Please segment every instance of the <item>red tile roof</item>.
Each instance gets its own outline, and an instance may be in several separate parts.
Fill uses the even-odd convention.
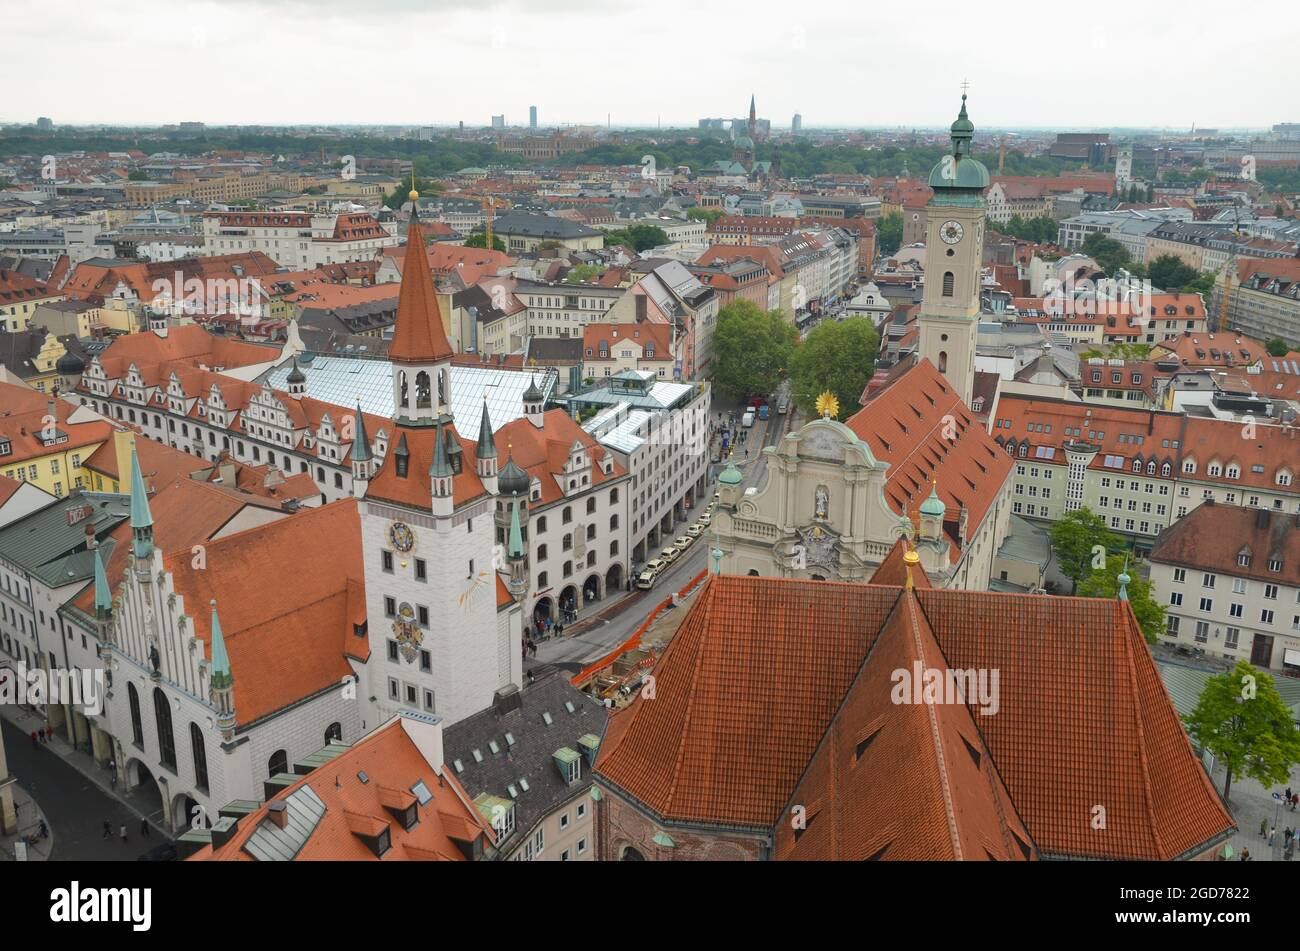
[[[413,217],[408,234],[394,335],[388,349],[388,359],[401,363],[430,363],[452,357],[453,351],[448,341],[430,270],[426,265],[424,241],[418,220]]]
[[[1235,828],[1185,736],[1129,605],[1120,601],[892,587],[753,577],[710,577],[655,669],[655,699],[637,698],[611,721],[595,772],[611,795],[629,797],[663,820],[776,831],[778,857],[871,857],[888,844],[883,857],[1024,857],[1028,845],[1047,855],[1105,858],[1172,859],[1203,851]],[[886,683],[917,660],[924,667],[997,673],[996,712],[974,696],[950,709],[891,703]],[[795,843],[788,819],[795,804],[822,815]],[[854,770],[859,746],[880,728],[880,734],[863,749],[862,768]],[[1097,806],[1105,810],[1105,828],[1096,828]]]
[[[466,861],[476,839],[490,845],[494,839],[489,826],[451,772],[441,763],[430,763],[399,716],[362,739],[354,746],[277,793],[270,802],[281,802],[306,786],[323,802],[324,812],[294,860],[301,861]],[[269,802],[240,820],[235,836],[217,849],[207,845],[188,860],[193,861],[255,861],[244,847],[260,826],[269,821]],[[432,798],[426,805],[417,805],[417,821],[409,830],[388,810],[392,805],[416,802],[409,789],[421,780]],[[390,837],[390,849],[378,858],[358,835],[376,836],[387,830]],[[369,781],[363,783],[358,774],[365,774]]]
[[[921,360],[868,400],[863,409],[847,420],[846,425],[868,444],[875,459],[889,463],[885,496],[893,512],[916,517],[936,478],[939,495],[946,507],[946,523],[955,559],[961,549],[956,521],[963,505],[968,511],[967,541],[973,539],[1002,489],[1013,463],[979,424],[947,381],[928,360]]]

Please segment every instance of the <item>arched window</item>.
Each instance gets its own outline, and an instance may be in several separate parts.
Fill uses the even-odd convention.
[[[271,778],[279,774],[288,772],[287,752],[282,749],[277,751],[268,759],[268,773]]]
[[[132,725],[133,744],[143,748],[143,733],[140,702],[138,692],[133,684],[128,683],[128,694]]]
[[[448,401],[447,396],[447,370],[441,370],[438,374],[438,404],[440,408],[446,406]]]
[[[196,787],[207,793],[209,787],[205,745],[202,732],[198,725],[192,722],[190,726],[190,739],[192,748]]]
[[[938,369],[941,373],[946,372],[948,359],[946,351],[941,351],[938,356]]]
[[[944,297],[952,297],[954,294],[954,282],[955,280],[953,272],[945,272],[942,284],[942,293]]]
[[[341,742],[342,738],[342,732],[341,723],[336,721],[330,724],[325,733],[325,745],[337,742]]]
[[[422,371],[416,375],[416,408],[429,408],[431,405],[431,384],[428,372]]]
[[[399,378],[400,382],[400,406],[404,408],[409,408],[408,383],[406,372],[402,371]]]
[[[155,688],[153,695],[158,736],[160,761],[175,772],[177,766],[171,715],[171,709],[166,697],[161,688]]]

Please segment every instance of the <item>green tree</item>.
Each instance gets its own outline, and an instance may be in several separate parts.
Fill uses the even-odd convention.
[[[857,410],[859,398],[871,377],[879,350],[879,336],[869,318],[853,317],[840,322],[832,321],[819,324],[795,347],[790,364],[791,389],[796,403],[803,412],[810,415],[815,413],[815,401],[822,392],[831,391],[839,401],[839,418],[844,419]]]
[[[1228,801],[1233,777],[1244,775],[1255,779],[1266,787],[1288,782],[1290,767],[1300,760],[1300,737],[1288,708],[1277,691],[1273,677],[1240,660],[1234,669],[1208,679],[1194,710],[1183,718],[1189,734],[1198,746],[1209,750],[1226,768],[1223,798]]]
[[[1266,350],[1271,356],[1278,357],[1286,356],[1290,352],[1290,348],[1287,342],[1281,338],[1272,338],[1266,342]]]
[[[665,245],[669,243],[669,237],[663,229],[652,225],[633,225],[624,229],[612,230],[606,233],[606,246],[617,245],[626,245],[631,247],[638,253],[654,247]]]
[[[570,269],[566,274],[563,280],[567,283],[574,284],[586,283],[592,281],[602,273],[602,269],[599,265],[589,264],[581,264]]]
[[[1183,287],[1197,278],[1198,272],[1176,256],[1171,254],[1158,256],[1148,267],[1148,275],[1153,284],[1161,290],[1175,290]]]
[[[692,207],[687,212],[688,218],[692,220],[703,220],[710,225],[725,214],[724,209],[716,208]]]
[[[480,230],[472,233],[466,239],[464,243],[464,247],[475,248],[486,248],[486,236],[485,232]],[[499,236],[494,233],[493,238],[493,249],[499,251],[505,252],[507,250],[504,242]]]
[[[1025,219],[1019,216],[1013,216],[1008,222],[994,227],[1003,234],[1038,243],[1055,243],[1058,238],[1059,226],[1055,220],[1049,217],[1041,216],[1030,219]]]
[[[736,401],[752,393],[768,394],[774,391],[788,368],[797,336],[795,328],[785,320],[779,310],[764,311],[747,299],[734,299],[719,310],[713,336],[712,382],[722,396]]]
[[[393,210],[399,210],[405,204],[409,202],[409,193],[412,187],[409,175],[404,181],[400,182],[392,192],[384,198],[383,205]],[[415,188],[422,198],[429,198],[441,192],[442,186],[435,182],[421,178],[417,175],[415,181]]]
[[[1077,591],[1079,583],[1091,574],[1099,556],[1104,560],[1106,553],[1121,549],[1122,541],[1107,528],[1105,520],[1092,512],[1089,508],[1084,507],[1066,514],[1053,524],[1050,531],[1052,549],[1056,556],[1062,573],[1072,581],[1072,595]]]
[[[148,174],[140,170],[133,170],[128,173],[128,181],[148,181],[149,177]]]
[[[1132,610],[1148,643],[1156,643],[1165,628],[1166,608],[1153,597],[1151,581],[1139,577],[1132,565],[1127,565],[1125,557],[1111,554],[1107,557],[1104,567],[1095,569],[1077,586],[1078,596],[1094,598],[1113,599],[1118,597],[1120,573],[1127,573],[1130,577],[1126,590]]]
[[[883,256],[893,255],[901,246],[903,231],[903,219],[901,214],[895,212],[884,216],[879,220],[877,231],[879,253]]]
[[[1113,276],[1118,269],[1127,267],[1131,260],[1128,250],[1119,242],[1097,231],[1088,235],[1082,246],[1083,252],[1096,260],[1100,268],[1109,276]]]

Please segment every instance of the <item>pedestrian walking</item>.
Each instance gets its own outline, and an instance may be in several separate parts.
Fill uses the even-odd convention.
[[[32,731],[30,734],[30,738],[31,742],[33,748],[37,748],[39,744],[39,740],[36,732]]]
[[[1268,836],[1268,844],[1271,848],[1274,843],[1274,839],[1276,834],[1276,830],[1275,826],[1270,828]]]
[[[47,743],[46,730],[43,726],[42,728],[38,729],[38,737],[41,744]]]
[[[1261,820],[1260,829],[1260,834],[1262,838],[1267,836],[1267,819]]]
[[[123,844],[127,844],[128,842],[127,828],[124,822],[123,824],[120,825],[120,834]]]
[[[1240,859],[1243,862],[1252,860],[1248,849],[1243,849]]]
[[[147,819],[142,818],[141,823],[141,833],[142,837],[147,838],[151,836],[149,823]]]
[[[109,839],[112,835],[112,829],[111,824],[107,819],[103,823],[103,830],[102,839]]]
[[[1291,787],[1286,788],[1285,798],[1288,802],[1292,795],[1292,791]]]
[[[1293,794],[1291,798],[1291,810],[1296,811],[1298,805],[1300,805],[1300,794]]]
[[[38,828],[38,833],[41,839],[48,838],[49,832],[48,827],[45,820],[43,818],[39,821]]]

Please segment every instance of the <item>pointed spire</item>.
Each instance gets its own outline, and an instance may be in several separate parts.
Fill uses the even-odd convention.
[[[95,552],[94,580],[95,614],[97,619],[106,619],[112,611],[112,593],[107,578],[101,551],[97,546]]]
[[[133,446],[131,457],[131,477],[130,520],[134,542],[134,551],[137,559],[146,559],[151,556],[153,549],[153,520],[148,500],[147,491],[139,462],[137,450]]]
[[[372,460],[372,452],[365,426],[364,415],[358,402],[355,418],[354,435],[350,453],[351,462],[367,462]]]
[[[454,473],[447,454],[444,433],[444,425],[440,423],[437,428],[437,434],[429,474],[433,479],[449,479],[453,477]]]
[[[288,375],[287,380],[288,384],[300,384],[306,382],[306,378],[298,363],[297,354],[295,353],[292,358],[292,367]]]
[[[512,507],[508,543],[508,557],[515,559],[523,557],[524,551],[519,513],[519,502],[517,491],[512,498]]]
[[[210,683],[214,689],[227,689],[233,684],[234,680],[217,611],[217,603],[214,598],[210,603],[212,611],[211,616],[211,641],[210,650],[211,654]]]
[[[1119,584],[1118,601],[1129,601],[1127,586],[1133,580],[1127,572],[1127,556],[1123,568],[1117,579]]]
[[[401,363],[433,363],[452,359],[453,351],[446,337],[421,228],[414,213],[409,228],[405,252],[394,333],[388,352],[389,360]]]
[[[492,429],[487,400],[485,395],[484,399],[477,445],[476,450],[476,459],[495,459],[497,455]]]

